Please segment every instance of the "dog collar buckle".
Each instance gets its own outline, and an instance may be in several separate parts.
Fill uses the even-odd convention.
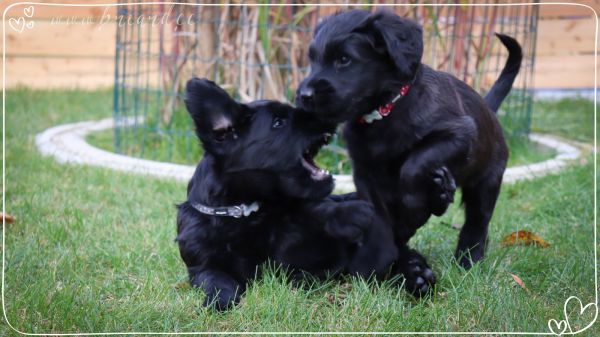
[[[217,216],[228,216],[236,218],[246,217],[250,215],[250,214],[259,210],[260,206],[258,202],[254,202],[248,205],[244,204],[232,206],[218,207],[211,207],[197,203],[192,203],[191,206],[195,209],[201,213],[208,215]]]
[[[232,206],[230,209],[230,215],[235,218],[241,218],[243,214],[243,210],[241,206]]]
[[[377,109],[367,114],[363,115],[359,118],[359,124],[369,124],[376,120],[380,120],[389,115],[395,106],[396,102],[406,95],[410,89],[410,85],[405,85],[400,88],[399,94],[394,97],[391,101],[381,106]]]

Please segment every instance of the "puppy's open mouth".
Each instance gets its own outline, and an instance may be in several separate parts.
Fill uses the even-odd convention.
[[[319,168],[315,162],[314,158],[322,147],[330,142],[332,135],[331,133],[326,133],[320,138],[319,138],[308,146],[308,147],[303,153],[301,158],[301,162],[304,168],[308,170],[312,179],[316,181],[321,181],[329,177],[330,175],[329,171]]]

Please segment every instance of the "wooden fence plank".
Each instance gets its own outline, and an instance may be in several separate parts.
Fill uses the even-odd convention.
[[[600,0],[580,0],[578,1],[572,1],[577,4],[544,4],[540,5],[540,18],[560,18],[558,17],[566,18],[571,17],[584,16],[593,17],[593,11],[586,7],[578,5],[585,5],[589,6],[593,8],[598,12],[600,8]],[[559,2],[561,1],[544,0],[540,3],[555,2]]]
[[[11,88],[16,86],[23,85],[34,88],[73,88],[92,89],[112,86],[114,79],[114,60],[110,59],[84,59],[62,58],[7,58],[7,62],[6,67],[7,71],[6,78],[7,87]]]
[[[567,20],[560,20],[551,19],[547,20],[540,20],[538,25],[537,48],[537,55],[542,56],[588,53],[594,53],[595,23],[593,19]]]
[[[97,24],[78,24],[72,25],[60,24],[56,24],[46,21],[37,21],[35,24],[35,29],[28,30],[26,29],[19,33],[12,30],[7,30],[7,55],[18,55],[55,56],[86,57],[94,56],[101,57],[114,57],[115,52],[116,30],[117,25],[113,22],[101,25]]]
[[[566,56],[547,56],[537,57],[535,65],[535,86],[538,88],[593,88],[594,84],[594,55],[568,55]]]

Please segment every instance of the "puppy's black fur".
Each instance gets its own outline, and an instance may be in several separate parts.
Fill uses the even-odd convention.
[[[498,80],[484,99],[467,85],[449,74],[436,71],[421,63],[423,50],[422,29],[417,23],[385,11],[374,13],[362,10],[354,10],[329,16],[317,27],[309,51],[312,72],[298,87],[297,102],[301,108],[314,112],[324,124],[346,122],[344,133],[352,160],[358,197],[373,203],[377,214],[384,214],[385,222],[393,226],[396,243],[400,251],[400,270],[407,278],[408,288],[415,292],[427,291],[421,280],[433,285],[434,278],[424,259],[406,247],[407,242],[432,214],[441,216],[452,201],[456,185],[462,187],[466,221],[461,231],[455,255],[461,265],[467,268],[484,257],[488,227],[500,188],[508,156],[508,152],[502,130],[495,113],[510,89],[520,67],[522,57],[520,45],[509,36],[497,35],[509,51],[509,58]],[[360,124],[360,117],[389,102],[404,85],[410,85],[409,93],[397,101],[389,116],[369,124]]]
[[[324,141],[324,136],[334,128],[317,122],[309,114],[297,113],[292,106],[270,101],[258,101],[247,105],[237,103],[223,90],[212,82],[196,78],[189,81],[186,90],[186,105],[196,127],[196,132],[204,147],[205,154],[188,185],[188,200],[178,207],[177,236],[181,256],[187,267],[191,284],[204,290],[206,294],[205,306],[214,302],[217,309],[224,309],[237,302],[248,281],[257,275],[259,265],[270,258],[292,269],[298,274],[306,272],[319,276],[325,273],[346,272],[366,276],[383,274],[397,257],[397,251],[380,249],[380,242],[392,241],[391,234],[369,229],[385,226],[371,226],[374,217],[372,207],[368,202],[357,200],[336,200],[328,197],[333,187],[332,177],[314,166],[312,159]],[[261,204],[258,211],[240,218],[203,214],[198,209],[198,204],[211,207],[221,207],[255,203]]]

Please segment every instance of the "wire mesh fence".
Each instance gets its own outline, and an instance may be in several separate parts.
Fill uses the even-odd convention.
[[[418,5],[395,2],[376,2],[370,5],[349,5],[327,6],[285,4],[262,6],[236,4],[202,5],[194,1],[184,4],[129,4],[125,1],[119,9],[119,22],[117,30],[114,102],[115,132],[115,149],[121,153],[158,160],[192,164],[199,160],[201,153],[182,99],[182,92],[186,81],[193,76],[206,77],[218,83],[239,100],[272,99],[291,102],[296,88],[308,71],[308,48],[312,30],[320,19],[337,11],[355,8],[374,10],[383,8],[418,21],[424,26],[424,62],[436,69],[450,72],[483,94],[490,88],[503,67],[507,54],[493,33],[500,32],[515,37],[522,45],[524,53],[523,65],[512,91],[499,113],[506,134],[516,139],[529,132],[532,104],[532,88],[538,13],[538,5],[498,5],[496,1],[471,7],[467,2],[460,5]],[[349,160],[341,140],[336,140],[320,154],[317,160],[334,172],[350,172]],[[134,117],[135,123],[125,122]]]

